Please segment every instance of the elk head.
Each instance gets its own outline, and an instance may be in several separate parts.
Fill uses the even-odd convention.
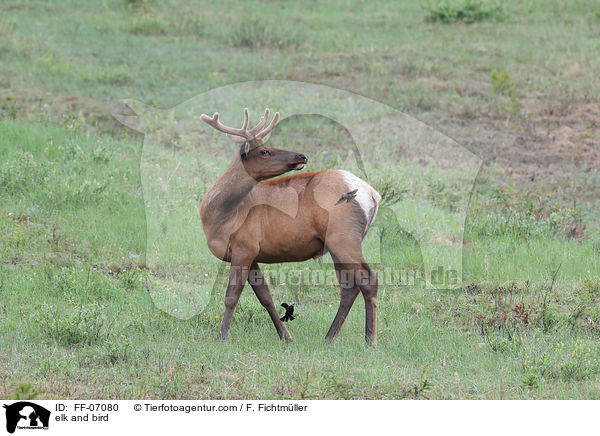
[[[274,128],[279,120],[280,115],[277,111],[270,123],[266,126],[270,112],[268,108],[258,124],[251,129],[247,129],[249,120],[248,109],[245,107],[243,126],[239,129],[226,126],[219,121],[218,111],[211,117],[205,114],[200,115],[202,120],[217,130],[227,134],[229,138],[240,145],[240,155],[241,161],[247,173],[257,181],[263,180],[278,176],[292,170],[302,170],[309,159],[303,154],[264,146],[264,139]]]

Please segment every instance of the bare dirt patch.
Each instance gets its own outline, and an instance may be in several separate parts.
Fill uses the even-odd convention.
[[[519,114],[512,116],[505,114],[483,114],[475,119],[462,119],[448,133],[487,162],[498,169],[500,181],[512,182],[529,191],[534,190],[558,195],[563,200],[578,199],[588,202],[596,202],[600,194],[600,105],[587,101],[579,101],[566,104],[548,104],[535,97],[521,102],[521,109]]]

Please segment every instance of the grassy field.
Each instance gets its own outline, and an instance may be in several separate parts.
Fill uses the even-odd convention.
[[[599,150],[600,4],[592,1],[514,1],[502,3],[454,0],[443,2],[265,2],[260,4],[109,0],[98,2],[5,0],[0,6],[0,343],[0,398],[368,398],[463,399],[600,398],[600,289]],[[273,146],[304,152],[312,158],[306,170],[344,167],[368,179],[384,196],[382,209],[364,245],[366,257],[380,269],[378,346],[364,345],[364,303],[358,298],[336,343],[328,346],[323,339],[338,306],[338,289],[333,283],[319,284],[305,277],[332,270],[328,259],[265,267],[276,303],[294,302],[298,318],[289,325],[294,342],[281,344],[266,312],[247,288],[236,311],[229,342],[216,342],[222,311],[223,269],[207,251],[196,210],[202,195],[229,162],[236,147],[177,112],[158,110],[173,107],[224,112],[226,122],[239,123],[243,105],[256,117],[266,104],[276,110],[277,93],[261,95],[259,87],[245,95],[214,94],[209,107],[198,95],[231,83],[269,79],[310,82],[356,93],[410,115],[393,130],[372,112],[355,114],[357,133],[318,115],[285,118],[270,139]],[[384,278],[386,267],[422,271],[426,246],[434,248],[431,265],[446,265],[461,256],[463,287],[453,290],[428,289],[420,284],[396,284]],[[111,113],[127,113],[120,100],[133,97],[161,113],[161,128],[146,136],[121,126]],[[484,161],[473,184],[457,156],[423,153],[461,144]],[[364,168],[346,158],[351,145],[361,149]],[[284,100],[292,106],[305,104],[305,93]],[[425,136],[406,133],[428,131],[417,119],[436,129]],[[160,256],[145,249],[159,240]],[[151,210],[147,199],[159,200]]]

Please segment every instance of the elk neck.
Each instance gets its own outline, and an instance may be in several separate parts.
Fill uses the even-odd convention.
[[[256,185],[259,182],[249,175],[245,169],[239,154],[237,154],[234,160],[225,171],[208,190],[203,198],[201,208],[201,216],[203,220],[208,216],[212,219],[229,215],[236,210],[237,206],[241,203],[246,196]]]

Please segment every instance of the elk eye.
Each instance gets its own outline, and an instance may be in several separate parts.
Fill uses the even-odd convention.
[[[261,150],[261,154],[264,155],[270,155],[270,152],[267,150]]]

